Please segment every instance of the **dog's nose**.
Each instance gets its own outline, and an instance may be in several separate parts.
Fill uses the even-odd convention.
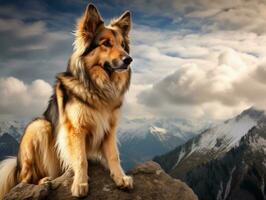
[[[129,65],[133,60],[130,56],[126,56],[124,57],[123,58],[123,62],[125,65]]]

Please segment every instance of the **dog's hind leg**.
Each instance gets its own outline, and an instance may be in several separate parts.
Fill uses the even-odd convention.
[[[37,119],[30,123],[27,127],[23,136],[20,146],[18,157],[20,173],[19,178],[19,182],[22,182],[38,184],[39,180],[45,177],[50,177],[54,178],[60,175],[60,166],[57,158],[55,152],[53,143],[52,130],[51,123],[44,119]]]

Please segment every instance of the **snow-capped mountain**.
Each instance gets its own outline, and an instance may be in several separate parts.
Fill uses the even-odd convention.
[[[160,164],[167,172],[176,177],[182,178],[188,172],[196,167],[209,161],[218,158],[222,156],[229,151],[234,147],[238,145],[241,138],[248,133],[251,128],[257,125],[259,121],[266,117],[265,116],[264,111],[259,111],[253,108],[244,111],[239,115],[213,127],[206,130],[196,137],[191,139],[183,145],[182,145],[162,156],[157,156],[154,160]]]
[[[207,125],[202,125],[205,123],[196,123],[192,121],[184,120],[182,119],[172,118],[170,119],[148,119],[126,120],[122,120],[118,133],[120,153],[121,158],[123,167],[127,169],[132,167],[139,162],[142,162],[146,160],[152,159],[155,155],[159,155],[171,150],[180,145],[185,143],[188,140],[193,137],[203,129]]]
[[[4,135],[2,134],[7,133],[13,137],[17,140],[19,140],[21,136],[23,133],[26,123],[27,122],[21,121],[17,121],[13,120],[15,121],[0,121],[0,135]]]
[[[214,200],[212,199],[221,200],[266,200],[266,187],[265,183],[266,179],[266,120],[264,120],[254,127],[240,140],[239,144],[226,153],[223,157],[214,160],[192,170],[184,177],[184,181],[189,185],[198,196],[200,200]]]
[[[198,122],[187,120],[174,118],[162,119],[136,119],[130,120],[126,119],[122,119],[120,123],[119,122],[118,136],[120,152],[123,167],[127,169],[133,167],[136,163],[151,159],[156,155],[160,155],[173,149],[179,145],[184,144],[188,140],[193,137],[198,133],[205,129],[209,125],[203,122]],[[6,122],[0,122],[0,135],[7,133],[19,141],[22,134],[25,128],[26,122],[12,121]]]

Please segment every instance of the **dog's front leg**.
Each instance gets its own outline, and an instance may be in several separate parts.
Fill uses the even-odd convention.
[[[133,181],[132,177],[125,175],[125,174],[120,164],[119,154],[117,146],[116,139],[115,128],[111,128],[111,129],[107,134],[102,146],[103,155],[105,158],[108,164],[110,170],[111,176],[114,181],[118,187],[125,189],[132,189],[133,187]]]
[[[83,133],[77,131],[73,131],[70,135],[70,143],[69,143],[71,151],[71,158],[72,166],[74,173],[74,178],[71,189],[72,195],[72,196],[79,197],[83,197],[87,195],[89,186],[88,185],[88,174],[87,176],[88,165],[86,153],[85,138],[85,134],[81,134]]]

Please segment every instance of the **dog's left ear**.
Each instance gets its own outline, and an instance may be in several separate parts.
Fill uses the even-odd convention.
[[[92,4],[89,4],[86,9],[85,12],[82,17],[78,20],[77,25],[77,27],[75,33],[76,38],[74,43],[74,47],[79,53],[81,56],[85,51],[85,50],[89,48],[93,39],[94,36],[98,28],[104,24],[103,20],[99,12],[96,7]]]
[[[119,28],[122,32],[123,34],[128,35],[129,32],[131,28],[131,15],[130,11],[125,11],[121,16],[113,21],[112,20],[111,26],[115,26]]]

